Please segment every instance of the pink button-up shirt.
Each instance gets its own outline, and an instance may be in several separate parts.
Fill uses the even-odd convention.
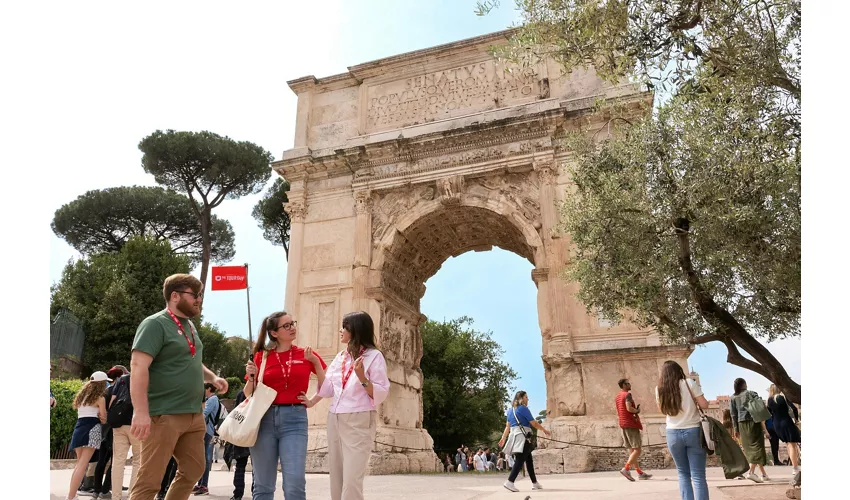
[[[373,385],[373,397],[370,397],[353,370],[344,388],[342,384],[342,361],[347,356],[346,369],[351,366],[352,360],[345,350],[341,351],[327,368],[324,381],[317,394],[323,398],[333,398],[329,411],[333,413],[351,413],[375,410],[387,397],[389,390],[389,383],[385,359],[379,350],[369,348],[362,354],[366,377]]]

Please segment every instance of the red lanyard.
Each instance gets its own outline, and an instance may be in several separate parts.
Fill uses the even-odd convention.
[[[346,351],[343,359],[342,366],[342,388],[344,389],[347,382],[351,375],[354,368],[354,359],[346,374],[346,368],[347,360],[350,354]],[[359,357],[365,353],[365,349],[363,346],[360,351]]]
[[[285,364],[282,362],[279,354],[277,350],[274,351],[277,357],[278,361],[281,366],[281,370],[284,376],[285,380],[285,389],[288,389],[288,384],[290,376],[292,361],[293,354],[292,354],[295,347],[294,343],[289,350],[289,355],[288,362]]]
[[[190,330],[192,333],[192,340],[190,343],[188,336],[186,335],[181,323],[175,315],[167,307],[167,311],[172,319],[176,324],[180,334],[186,338],[187,343],[189,346],[190,353],[194,359],[196,353],[195,342],[195,337],[194,329],[190,323]]]

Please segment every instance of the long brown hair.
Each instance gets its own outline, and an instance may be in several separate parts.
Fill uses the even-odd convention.
[[[374,338],[374,324],[372,318],[368,313],[360,311],[346,314],[343,318],[341,326],[351,334],[347,349],[348,353],[352,356],[352,359],[358,359],[361,348],[372,348],[377,349]]]
[[[262,322],[258,335],[257,340],[253,347],[253,353],[258,353],[271,348],[276,344],[276,339],[269,334],[270,331],[274,331],[277,326],[278,319],[289,314],[285,311],[279,311],[273,313],[265,318]],[[267,337],[270,338],[267,346]]]
[[[520,405],[521,399],[527,395],[526,391],[521,390],[516,392],[514,397],[512,401],[512,407],[515,408]]]
[[[73,409],[78,409],[82,406],[97,406],[98,399],[104,397],[106,393],[106,381],[88,381],[75,396],[72,405]]]
[[[663,414],[671,416],[676,416],[682,408],[682,396],[679,381],[687,379],[681,366],[676,361],[668,360],[663,364],[658,384],[658,394],[660,406]]]
[[[725,428],[727,429],[731,429],[735,428],[733,423],[730,409],[724,409],[723,412],[722,418],[722,422]]]

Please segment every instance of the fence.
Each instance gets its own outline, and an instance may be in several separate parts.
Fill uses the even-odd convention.
[[[82,359],[83,350],[85,338],[85,333],[79,320],[69,311],[65,309],[61,309],[54,318],[50,327],[50,359],[55,359],[64,356],[70,356],[74,357],[78,360]]]

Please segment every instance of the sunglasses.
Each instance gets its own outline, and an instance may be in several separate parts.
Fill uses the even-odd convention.
[[[297,326],[297,321],[293,321],[289,323],[285,323],[274,329],[276,331],[282,329],[284,329],[289,330]]]
[[[183,294],[188,294],[192,296],[196,299],[204,297],[203,296],[203,292],[196,293],[191,291],[176,291],[176,293]]]

